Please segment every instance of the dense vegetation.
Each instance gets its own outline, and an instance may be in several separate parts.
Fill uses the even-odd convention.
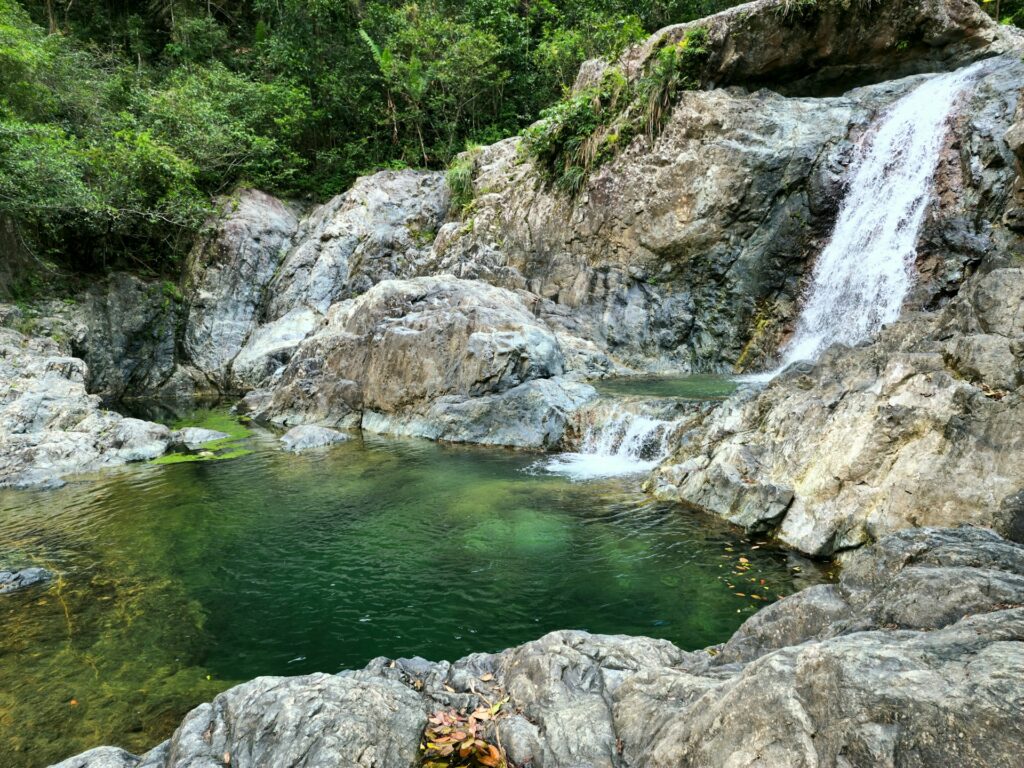
[[[736,4],[737,0],[155,0],[0,0],[0,248],[30,254],[40,265],[55,259],[82,271],[118,265],[153,271],[169,268],[185,249],[214,196],[245,183],[287,196],[318,201],[344,190],[356,175],[384,167],[442,167],[470,143],[483,143],[518,132],[564,95],[584,58],[613,54],[664,24],[696,18]],[[621,85],[607,79],[597,92],[562,100],[548,114],[557,118],[530,138],[553,180],[572,191],[587,170],[637,130],[656,131],[663,100],[685,84],[687,52],[668,51],[645,83],[646,93],[620,94]],[[986,7],[1012,21],[1024,20],[1024,0],[991,0]],[[35,268],[23,276],[29,284],[40,277]]]
[[[694,18],[734,4],[736,0],[426,0],[422,2],[329,0],[94,0],[0,0],[0,223],[21,249],[40,259],[59,258],[82,270],[117,264],[158,271],[180,257],[214,196],[246,183],[286,196],[320,200],[344,190],[357,174],[385,167],[442,167],[469,142],[487,142],[519,131],[565,91],[585,57],[614,53],[665,23]]]

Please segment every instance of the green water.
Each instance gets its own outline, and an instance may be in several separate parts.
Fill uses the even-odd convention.
[[[724,400],[735,392],[740,385],[734,378],[711,374],[697,374],[674,376],[641,376],[613,378],[594,383],[595,388],[601,393],[607,395],[660,397],[699,401],[715,401]]]
[[[47,492],[0,492],[0,565],[44,565],[60,575],[52,586],[0,597],[0,766],[38,766],[99,744],[113,743],[140,751],[166,738],[187,710],[234,683],[262,674],[297,674],[359,666],[379,655],[453,659],[472,651],[495,651],[562,627],[663,637],[691,649],[722,641],[763,602],[748,596],[755,591],[772,599],[797,588],[781,554],[749,541],[712,519],[643,499],[636,479],[581,483],[529,472],[537,455],[489,449],[448,447],[425,442],[366,438],[298,456],[278,451],[272,436],[259,432],[244,441],[251,453],[231,460],[127,467]],[[749,572],[734,572],[741,556],[750,560]]]

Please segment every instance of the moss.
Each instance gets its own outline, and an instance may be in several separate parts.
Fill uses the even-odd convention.
[[[213,430],[224,433],[228,436],[205,444],[199,449],[168,453],[149,462],[155,465],[169,465],[235,459],[253,452],[245,446],[245,441],[252,436],[252,431],[237,417],[225,411],[211,410],[199,412],[188,418],[180,420],[171,425],[174,430],[193,427]]]

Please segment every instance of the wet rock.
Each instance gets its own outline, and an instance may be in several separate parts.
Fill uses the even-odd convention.
[[[429,712],[508,699],[495,725],[511,762],[556,768],[706,767],[807,766],[1013,765],[1024,733],[1019,714],[1024,695],[1024,548],[983,530],[960,528],[905,531],[850,556],[839,584],[817,586],[774,604],[748,620],[727,645],[690,653],[661,640],[562,631],[496,654],[475,654],[453,663],[431,663],[421,659],[376,659],[361,671],[293,678],[262,678],[229,691],[190,713],[166,745],[153,752],[152,768],[212,764],[229,754],[232,764],[290,766],[344,763],[343,755],[368,755],[381,768],[408,768],[416,758],[418,740]],[[967,583],[969,599],[959,606],[955,594]],[[990,595],[981,586],[987,582],[1000,584]]]
[[[349,436],[339,431],[313,425],[303,425],[294,427],[281,437],[281,441],[287,450],[298,453],[310,449],[322,447],[349,440]]]
[[[230,437],[228,433],[202,428],[190,427],[174,431],[171,435],[171,441],[173,445],[179,445],[192,450],[200,448],[204,444],[224,439]]]
[[[15,572],[0,570],[0,594],[9,593],[50,581],[53,577],[52,573],[42,567],[30,567]]]

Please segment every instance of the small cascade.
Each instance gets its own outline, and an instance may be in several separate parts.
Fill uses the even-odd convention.
[[[544,471],[567,476],[574,480],[584,480],[639,473],[651,470],[670,454],[671,439],[680,426],[680,422],[655,418],[614,405],[603,415],[594,414],[594,420],[585,428],[579,452],[562,453],[545,460],[541,466]]]
[[[852,172],[848,193],[841,207],[833,234],[817,261],[792,340],[782,350],[782,366],[765,379],[796,361],[816,359],[823,350],[835,343],[856,344],[875,335],[883,325],[896,320],[914,280],[919,231],[931,197],[932,183],[953,114],[966,91],[992,62],[982,62],[960,70],[930,78],[892,106],[866,138]]]

